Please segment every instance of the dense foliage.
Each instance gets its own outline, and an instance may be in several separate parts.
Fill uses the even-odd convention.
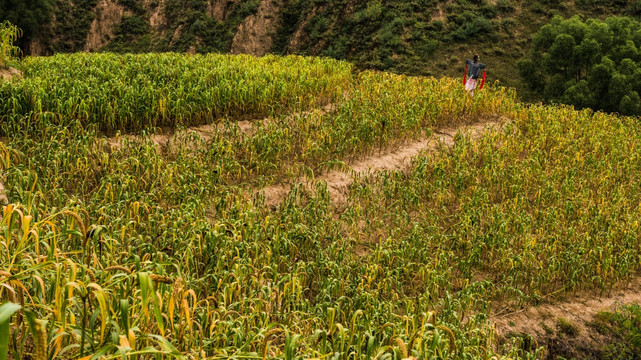
[[[274,13],[266,16],[281,18],[273,34],[272,53],[328,56],[353,62],[358,68],[376,69],[416,75],[458,75],[461,71],[461,60],[478,51],[492,67],[491,76],[510,86],[521,87],[515,64],[529,49],[531,36],[554,15],[568,17],[577,14],[586,17],[617,15],[640,16],[641,8],[639,1],[613,0],[550,1],[542,0],[522,2],[511,0],[446,1],[442,0],[409,1],[391,0],[381,1],[321,0],[284,0],[274,2]],[[39,54],[84,51],[92,22],[99,18],[104,43],[97,44],[99,50],[140,53],[144,52],[187,51],[228,53],[240,22],[256,12],[262,0],[241,1],[227,0],[112,0],[102,3],[95,0],[30,0],[11,9],[27,9],[19,17],[12,15],[11,21],[26,29],[32,27],[26,22],[34,20],[41,28],[36,34]],[[114,13],[114,5],[121,16],[101,18],[99,13]],[[212,3],[225,11],[215,16],[211,10]],[[519,91],[529,97],[536,97],[534,93]],[[0,21],[6,17],[0,10]],[[110,10],[102,11],[107,3]],[[27,55],[31,49],[23,47]],[[11,4],[15,0],[3,0]],[[46,8],[37,4],[49,4]]]
[[[265,116],[296,108],[310,107],[318,97],[330,99],[335,96],[337,84],[348,82],[351,75],[351,66],[342,62],[295,56],[258,58],[247,56],[164,54],[125,55],[77,53],[73,55],[58,55],[46,58],[40,57],[26,58],[22,65],[27,79],[15,84],[0,84],[0,120],[0,135],[30,128],[39,131],[51,123],[65,124],[72,120],[79,120],[84,124],[98,124],[104,131],[127,130],[139,130],[150,126],[185,125],[204,124],[208,119],[230,116],[246,115]]]
[[[56,0],[0,0],[0,22],[8,21],[20,28],[24,34],[16,43],[24,52],[31,41],[38,41],[42,40],[42,35],[48,33],[49,27],[54,11],[54,4]]]
[[[610,337],[616,340],[600,349],[599,358],[606,360],[617,360],[622,359],[637,360],[641,359],[641,305],[637,304],[629,304],[631,305],[620,306],[612,312],[600,312],[592,325],[601,335]]]
[[[274,52],[294,52],[327,56],[351,61],[361,67],[419,74],[432,74],[436,71],[425,65],[426,59],[432,58],[438,48],[448,43],[473,41],[489,37],[496,37],[500,29],[499,16],[504,16],[514,10],[514,5],[506,1],[500,1],[497,5],[454,2],[447,4],[440,4],[437,0],[416,2],[400,1],[385,1],[355,2],[347,0],[334,1],[331,6],[324,6],[313,0],[289,1],[285,6],[282,24],[274,45]],[[305,36],[302,43],[297,47],[289,46],[297,26],[303,26]],[[443,11],[442,18],[435,18],[434,14]]]
[[[519,71],[525,82],[534,89],[543,93],[547,100],[575,105],[580,108],[590,108],[631,115],[641,115],[641,104],[639,95],[641,91],[641,53],[638,49],[641,45],[641,23],[628,17],[612,17],[603,21],[591,19],[584,21],[577,17],[566,20],[556,16],[549,24],[542,27],[533,38],[532,50],[528,57],[519,63]]]

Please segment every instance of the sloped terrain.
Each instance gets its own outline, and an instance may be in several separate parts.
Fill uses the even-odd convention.
[[[506,85],[519,87],[521,96],[533,97],[521,88],[515,64],[529,49],[531,36],[554,15],[604,18],[610,15],[620,14],[635,16],[641,14],[637,1],[539,1],[524,2],[509,0],[455,1],[451,0],[363,2],[352,0],[325,1],[305,0],[267,1],[197,0],[186,3],[175,0],[57,0],[49,12],[50,24],[27,36],[23,45],[26,54],[47,54],[82,50],[142,52],[157,51],[244,53],[259,55],[267,53],[327,56],[350,61],[362,69],[376,69],[416,75],[458,76],[462,70],[462,61],[477,52],[489,66],[489,81],[499,80]],[[27,13],[7,14],[7,18],[19,23]]]
[[[565,107],[522,104],[511,89],[490,84],[470,98],[457,79],[406,76],[374,71],[356,71],[351,64],[325,58],[168,54],[78,54],[28,58],[20,62],[21,78],[0,82],[0,182],[7,202],[0,217],[2,322],[12,333],[5,340],[13,358],[59,359],[148,354],[159,357],[328,358],[333,356],[361,358],[530,359],[542,354],[579,356],[567,351],[594,328],[599,335],[622,329],[622,340],[636,337],[628,312],[598,316],[601,325],[580,327],[581,311],[588,313],[604,304],[588,297],[612,293],[624,301],[636,301],[640,255],[641,139],[637,119]],[[523,313],[531,318],[565,316],[527,329],[521,327]],[[555,336],[536,333],[552,327]],[[266,195],[275,186],[279,191],[273,199]]]

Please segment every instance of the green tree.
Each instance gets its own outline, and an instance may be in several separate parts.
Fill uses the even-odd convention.
[[[633,115],[641,115],[641,106],[634,103],[641,92],[641,69],[638,65],[641,61],[641,23],[628,17],[610,17],[604,21],[593,19],[584,21],[577,17],[565,20],[557,16],[539,30],[533,37],[533,45],[529,55],[518,63],[519,72],[528,87],[541,93],[547,101],[566,103],[581,108],[589,107],[594,109]]]
[[[636,91],[632,91],[625,95],[622,99],[620,105],[620,112],[625,115],[635,115],[641,113],[641,100],[638,93]]]
[[[586,80],[582,80],[577,83],[572,85],[566,89],[563,95],[563,101],[567,103],[573,104],[578,107],[583,108],[594,107],[595,104],[594,99],[594,94],[590,89]]]

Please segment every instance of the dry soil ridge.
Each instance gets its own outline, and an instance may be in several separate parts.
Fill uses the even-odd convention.
[[[318,182],[325,182],[335,207],[340,208],[345,204],[349,188],[353,181],[354,177],[371,174],[382,171],[390,171],[397,170],[404,171],[409,168],[412,158],[425,151],[435,152],[443,146],[450,147],[454,145],[454,137],[458,132],[468,135],[473,140],[479,138],[487,131],[500,128],[505,123],[505,118],[484,120],[475,124],[457,127],[451,127],[432,132],[432,136],[415,141],[396,148],[377,156],[371,156],[356,162],[350,166],[346,171],[336,170],[323,174],[313,179],[302,179],[296,183],[304,181],[305,190],[313,192]],[[289,193],[292,184],[287,183],[272,185],[257,191],[264,194],[266,206],[273,209],[277,207]]]
[[[595,290],[574,295],[565,300],[528,307],[518,311],[502,315],[494,315],[490,317],[498,336],[504,339],[514,335],[528,334],[537,341],[536,345],[548,348],[555,346],[553,342],[563,341],[570,347],[597,350],[608,344],[608,339],[589,325],[594,322],[596,314],[605,311],[613,312],[622,305],[628,305],[634,303],[641,303],[641,277],[636,277],[624,286],[620,286],[605,294],[597,294]],[[559,319],[567,320],[577,331],[576,336],[560,338],[556,335]]]
[[[215,122],[208,124],[188,127],[179,131],[194,132],[201,136],[206,141],[214,137],[216,133],[225,132],[227,123],[223,122]],[[247,136],[253,136],[256,132],[259,125],[264,127],[279,118],[276,116],[250,120],[240,120],[235,122],[241,132]],[[163,152],[170,148],[177,131],[173,130],[167,132],[154,134],[149,137],[158,150]],[[141,139],[141,135],[128,134],[118,136],[106,137],[106,150],[110,152],[121,148],[121,141],[124,137],[130,140]],[[318,112],[322,114],[332,111],[334,105],[330,103],[321,107],[285,115],[284,116],[285,121],[294,117]]]
[[[11,80],[15,77],[19,78],[23,75],[21,71],[11,67],[5,69],[5,68],[0,67],[0,80],[7,80],[7,81]]]
[[[10,67],[6,69],[0,67],[0,80],[4,80],[8,81],[15,77],[22,77],[22,72],[14,68]],[[0,206],[8,203],[8,199],[5,192],[5,188],[2,181],[2,178],[0,178]],[[0,146],[7,141],[0,137]]]

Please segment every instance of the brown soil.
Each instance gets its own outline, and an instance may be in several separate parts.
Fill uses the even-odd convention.
[[[297,28],[290,40],[288,46],[288,52],[295,53],[300,47],[304,43],[308,41],[308,37],[305,31],[305,29],[309,23],[316,15],[317,11],[322,11],[327,7],[322,5],[320,8],[313,8],[311,12],[307,16],[300,24]]]
[[[166,20],[163,14],[164,14],[165,4],[165,0],[160,0],[157,6],[153,8],[150,3],[150,0],[146,0],[144,4],[150,13],[150,18],[149,20],[151,27],[156,29],[162,27],[160,26],[166,25]]]
[[[443,146],[450,147],[454,144],[454,136],[458,132],[468,134],[473,139],[478,138],[486,131],[500,127],[504,119],[494,119],[467,126],[443,129],[437,132],[430,137],[411,143],[378,156],[372,156],[361,160],[353,164],[345,171],[331,171],[305,183],[305,189],[311,192],[315,188],[315,184],[320,181],[325,181],[332,200],[336,208],[340,208],[345,204],[351,183],[354,177],[389,170],[406,170],[409,166],[412,158],[425,151],[435,152]],[[265,203],[269,208],[274,209],[283,201],[291,188],[291,184],[276,184],[258,191],[264,193]]]
[[[172,35],[170,42],[170,46],[171,46],[177,42],[181,37],[183,33],[184,24],[180,24],[175,30],[173,34]]]
[[[7,204],[8,204],[8,199],[5,193],[5,189],[3,184],[4,183],[0,182],[0,206]]]
[[[282,0],[263,0],[259,6],[258,11],[255,15],[248,16],[240,25],[237,32],[232,41],[231,54],[249,54],[259,56],[265,55],[272,46],[273,41],[273,37],[279,24],[282,7]]]
[[[24,74],[20,71],[14,68],[9,67],[11,68],[5,69],[0,67],[0,80],[11,80],[15,77],[16,78],[20,78]]]
[[[598,332],[594,327],[595,317],[601,311],[614,311],[618,306],[641,302],[641,278],[636,278],[626,285],[613,290],[608,294],[583,293],[574,295],[565,301],[545,304],[528,308],[515,312],[492,316],[491,320],[500,339],[506,340],[513,337],[519,337],[527,339],[521,345],[526,350],[532,350],[540,346],[545,348],[544,358],[555,359],[559,356],[566,358],[597,359],[601,357],[601,349],[613,342],[611,338]],[[566,323],[565,327],[559,323]]]
[[[49,56],[53,54],[51,52],[44,43],[44,40],[36,39],[32,39],[27,42],[24,51],[23,55],[28,56],[28,55],[33,56]]]
[[[8,204],[8,199],[5,192],[5,188],[3,184],[6,179],[2,176],[0,174],[0,210],[3,205]],[[0,148],[4,148],[4,143],[6,143],[6,139],[2,137],[0,137]],[[0,213],[0,217],[1,219],[1,215]]]
[[[443,4],[442,2],[437,5],[437,9],[433,15],[432,13],[432,21],[437,21],[446,22],[447,20],[446,14],[444,8],[444,2]]]
[[[201,136],[206,141],[214,137],[216,134],[228,131],[224,122],[215,122],[215,123],[189,127],[184,131],[194,132]],[[260,119],[242,120],[236,122],[241,132],[245,135],[250,137],[255,134],[259,126],[266,127],[275,120],[272,116]],[[170,129],[165,130],[151,136],[150,138],[160,152],[165,153],[168,149],[172,147],[172,140],[177,132]],[[141,136],[130,134],[117,137],[107,137],[104,146],[105,152],[111,152],[121,148],[120,142],[122,138],[126,138],[130,140],[140,140]],[[295,113],[287,115],[284,120],[285,121],[294,117],[317,112],[322,114],[333,111],[333,105],[330,103],[319,108]],[[181,144],[182,147],[187,144]]]
[[[160,153],[166,153],[172,145],[172,140],[176,132],[168,131],[161,132],[150,136],[150,139]],[[185,131],[193,131],[200,135],[203,139],[208,140],[212,138],[216,132],[224,131],[224,123],[213,123],[215,124],[210,124],[192,127],[189,128]],[[121,148],[121,141],[124,137],[130,141],[142,139],[137,135],[128,134],[117,137],[107,137],[104,146],[105,151],[110,153]],[[241,131],[248,132],[252,130],[254,126],[248,121],[244,128],[241,124]]]

